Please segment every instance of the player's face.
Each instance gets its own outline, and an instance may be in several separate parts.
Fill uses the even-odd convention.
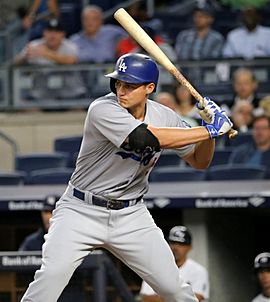
[[[52,212],[50,211],[42,211],[41,214],[43,225],[45,230],[48,231],[49,227],[50,223],[49,225],[49,221],[52,216]]]
[[[174,255],[176,262],[179,261],[181,262],[182,261],[186,259],[187,255],[191,249],[191,245],[177,243],[175,242],[170,242],[169,244],[172,251]]]
[[[266,270],[263,270],[258,273],[258,278],[261,285],[264,290],[268,289],[269,291],[270,287],[270,269]]]
[[[155,86],[153,83],[147,84],[133,84],[117,80],[115,86],[116,88],[116,92],[119,104],[123,107],[127,109],[135,108],[145,104],[145,102],[149,94],[153,92]]]

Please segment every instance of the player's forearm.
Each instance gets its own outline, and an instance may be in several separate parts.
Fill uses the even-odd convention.
[[[203,169],[207,168],[210,164],[212,160],[214,152],[215,146],[215,139],[208,139],[208,140],[201,142],[197,143],[195,148],[194,155],[194,160],[197,164],[197,168],[201,168]]]
[[[190,144],[197,143],[199,142],[208,140],[210,136],[208,131],[205,127],[183,128],[157,128],[152,126],[148,126],[148,129],[156,136],[159,141],[160,145],[162,149],[170,149],[179,148]]]

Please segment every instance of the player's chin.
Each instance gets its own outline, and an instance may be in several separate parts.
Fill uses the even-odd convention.
[[[118,99],[118,102],[122,107],[127,108],[129,107],[129,104],[126,100],[122,99]]]

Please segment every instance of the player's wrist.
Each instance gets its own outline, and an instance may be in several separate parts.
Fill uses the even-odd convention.
[[[207,130],[211,139],[216,138],[218,136],[219,136],[217,129],[212,125],[208,124],[205,124],[205,127]]]

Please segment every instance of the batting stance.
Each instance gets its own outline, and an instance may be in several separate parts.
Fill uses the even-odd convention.
[[[106,248],[133,270],[143,279],[161,296],[168,302],[193,302],[197,300],[189,285],[181,279],[171,251],[161,231],[156,225],[143,202],[143,197],[148,189],[148,176],[163,149],[173,149],[194,168],[202,169],[207,167],[211,161],[214,150],[215,138],[229,131],[233,125],[228,118],[213,101],[208,100],[202,116],[206,114],[212,118],[211,124],[190,129],[174,111],[147,98],[156,89],[159,73],[157,65],[150,57],[140,54],[127,54],[118,59],[114,71],[106,76],[110,78],[111,93],[97,99],[90,105],[85,122],[83,139],[75,170],[64,194],[57,203],[43,247],[41,268],[35,273],[34,280],[29,286],[21,301],[26,302],[55,302],[70,279],[74,271],[93,249],[101,247]]]

